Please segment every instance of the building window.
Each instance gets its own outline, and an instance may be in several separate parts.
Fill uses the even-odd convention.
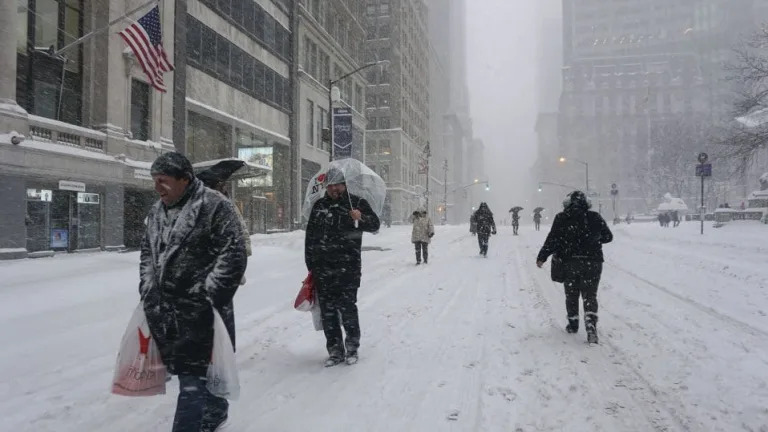
[[[306,130],[307,136],[307,144],[311,146],[315,146],[314,134],[315,126],[314,128],[315,122],[314,118],[315,110],[314,104],[311,100],[307,100],[307,111],[306,109],[307,117],[307,126]]]
[[[372,139],[368,139],[366,145],[366,151],[367,155],[372,156],[378,155],[378,148],[377,141]]]
[[[381,173],[380,173],[382,180],[386,181],[384,182],[389,182],[389,175],[390,169],[389,165],[382,165],[381,168]]]
[[[383,140],[380,142],[379,153],[381,155],[391,155],[391,144],[389,140],[387,139],[388,140]]]
[[[329,111],[319,107],[319,119],[317,120],[318,128],[318,138],[320,141],[320,149],[330,152],[330,148],[331,143],[327,140],[323,140],[323,130],[328,128],[329,122]]]
[[[134,139],[145,141],[149,140],[150,134],[150,89],[149,85],[136,79],[132,79],[131,86],[131,132]]]
[[[356,84],[355,86],[354,105],[355,109],[359,112],[363,112],[363,90],[361,86]]]
[[[245,93],[252,97],[268,103],[283,111],[290,111],[291,102],[289,80],[265,65],[258,60],[188,14],[188,28],[187,37],[189,42],[187,46],[188,64]]]
[[[18,35],[16,44],[18,53],[17,84],[17,99],[29,113],[80,125],[82,114],[82,85],[81,66],[82,46],[67,51],[62,58],[49,56],[45,51],[60,48],[74,41],[82,35],[82,0],[40,0],[32,1],[22,0],[17,2],[17,12],[18,22],[14,34]]]
[[[227,158],[232,157],[232,141],[233,139],[231,126],[194,112],[189,111],[187,117],[188,121],[187,128],[187,153],[192,162],[199,162],[209,160]]]

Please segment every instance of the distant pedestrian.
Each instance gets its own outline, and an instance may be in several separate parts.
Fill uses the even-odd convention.
[[[477,210],[473,215],[475,222],[481,256],[487,257],[490,235],[495,235],[497,232],[493,214],[486,203],[482,202]]]
[[[605,221],[599,213],[590,210],[591,205],[582,191],[575,191],[570,194],[563,211],[556,215],[549,234],[537,257],[537,265],[540,269],[552,254],[562,261],[566,300],[566,307],[568,323],[565,330],[569,333],[578,333],[579,321],[579,296],[583,298],[584,319],[589,343],[598,343],[596,328],[598,320],[598,310],[597,293],[604,259],[601,245],[612,241],[613,236]]]
[[[533,216],[533,217],[535,228],[536,231],[540,231],[540,228],[542,216],[540,212],[535,212]]]
[[[428,250],[431,239],[434,235],[434,227],[432,222],[425,210],[418,210],[413,213],[412,220],[413,225],[411,242],[415,245],[416,261],[417,265],[421,264],[423,256],[424,265],[428,263],[429,250]]]
[[[519,229],[519,219],[520,219],[519,215],[519,211],[513,211],[512,214],[512,219],[513,235],[518,235]]]

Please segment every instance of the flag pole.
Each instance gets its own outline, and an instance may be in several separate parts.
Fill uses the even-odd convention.
[[[93,31],[85,35],[57,50],[53,52],[54,55],[58,55],[63,52],[73,47],[77,46],[97,35],[106,31],[115,24],[127,18],[137,12],[149,6],[158,2],[158,0],[151,0],[131,10],[119,17],[111,21],[105,26],[99,29]]]

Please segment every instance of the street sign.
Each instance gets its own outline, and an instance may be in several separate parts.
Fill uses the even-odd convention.
[[[701,164],[705,164],[708,160],[708,154],[704,152],[700,152],[698,156],[698,160]]]
[[[712,164],[704,163],[701,164],[696,166],[696,176],[699,177],[711,177],[712,175]]]

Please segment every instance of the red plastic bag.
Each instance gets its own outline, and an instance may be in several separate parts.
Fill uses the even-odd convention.
[[[303,282],[302,286],[296,298],[294,305],[295,309],[301,311],[311,311],[315,301],[314,285],[312,276],[311,271]]]
[[[151,396],[165,394],[167,370],[160,355],[158,347],[149,330],[142,303],[139,303],[123,336],[116,363],[111,393],[126,396]]]

